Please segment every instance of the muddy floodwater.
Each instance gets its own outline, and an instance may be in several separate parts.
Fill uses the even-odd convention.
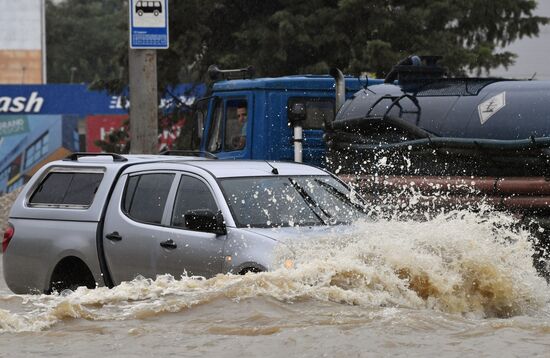
[[[389,220],[357,223],[351,232],[330,235],[314,241],[296,239],[294,244],[281,250],[285,257],[292,256],[296,266],[271,272],[241,276],[222,275],[206,280],[201,278],[160,276],[155,280],[139,278],[111,289],[103,288],[92,290],[81,288],[58,295],[12,295],[2,280],[0,284],[0,356],[68,356],[99,357],[103,356],[274,357],[461,356],[501,357],[550,356],[550,290],[545,280],[538,275],[532,264],[532,249],[529,233],[513,227],[511,218],[501,214],[480,214],[453,212],[420,222]]]

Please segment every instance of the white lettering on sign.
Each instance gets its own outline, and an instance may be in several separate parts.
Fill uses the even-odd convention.
[[[194,103],[196,98],[193,96],[178,96],[179,102],[172,98],[167,98],[169,99],[162,98],[159,104],[159,108],[164,108],[169,107],[175,104],[182,103],[188,106],[190,106]],[[109,108],[112,109],[128,109],[130,106],[130,102],[127,98],[124,102],[123,106],[122,96],[112,96],[110,101]]]
[[[0,137],[6,136],[23,133],[28,131],[28,126],[27,122],[25,118],[12,118],[8,117],[8,119],[0,119]]]
[[[169,107],[174,105],[183,104],[190,106],[194,103],[196,98],[193,96],[188,96],[190,97],[184,96],[179,96],[177,97],[178,101],[174,98],[162,98],[160,101],[159,108],[164,108]]]
[[[128,109],[130,104],[130,102],[127,98],[124,102],[124,106],[123,103],[123,97],[121,96],[112,96],[110,102],[109,108],[112,109]]]
[[[104,141],[106,137],[115,131],[115,129],[114,127],[110,127],[108,131],[107,131],[105,127],[100,127],[100,140],[103,141]],[[119,128],[120,131],[124,131],[125,129],[123,126]]]
[[[485,101],[478,106],[478,110],[480,121],[482,125],[488,121],[490,117],[491,117],[495,114],[506,105],[505,92],[496,95]]]
[[[12,97],[4,96],[0,97],[0,113],[39,113],[44,103],[44,99],[38,95],[37,91],[31,93],[30,97]]]
[[[4,121],[0,122],[0,131],[8,130],[9,131],[17,130],[21,130],[25,125],[24,119],[18,118],[20,119],[16,119],[8,121]]]

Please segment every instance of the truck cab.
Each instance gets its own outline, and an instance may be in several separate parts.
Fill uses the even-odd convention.
[[[303,136],[301,141],[303,162],[323,166],[325,159],[325,145],[323,140],[324,128],[332,122],[335,116],[335,80],[328,75],[302,75],[270,78],[222,80],[213,84],[211,95],[198,101],[196,105],[196,127],[194,131],[195,149],[212,153],[220,159],[252,159],[286,161],[294,161],[294,140],[293,127],[297,125],[301,126]],[[346,98],[351,97],[354,93],[368,85],[381,83],[383,81],[354,77],[345,77]],[[246,121],[242,121],[243,110],[246,114]]]

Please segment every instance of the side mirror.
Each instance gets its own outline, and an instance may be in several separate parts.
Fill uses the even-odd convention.
[[[291,99],[288,104],[288,114],[287,112],[288,119],[293,127],[302,123],[306,120],[306,104],[303,100],[295,99]]]
[[[223,235],[227,233],[226,228],[223,216],[220,211],[214,214],[211,210],[205,209],[201,209],[197,210],[193,210],[189,211],[185,214],[185,224],[187,228],[191,230],[198,231],[214,233],[218,235]]]

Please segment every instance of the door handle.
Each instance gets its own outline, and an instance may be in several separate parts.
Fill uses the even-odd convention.
[[[115,231],[111,233],[106,235],[105,237],[110,240],[113,241],[120,241],[123,239],[117,231]]]
[[[177,244],[171,239],[168,240],[160,243],[160,246],[167,249],[175,249],[177,248]]]

